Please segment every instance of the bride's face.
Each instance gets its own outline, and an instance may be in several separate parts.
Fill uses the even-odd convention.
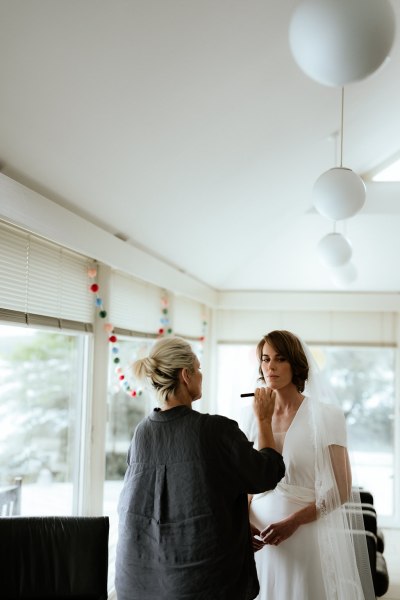
[[[276,351],[273,346],[272,346],[266,342],[263,347],[261,359],[261,366],[265,381],[269,388],[278,390],[292,383],[292,377],[293,375],[291,366],[287,359],[278,353]]]

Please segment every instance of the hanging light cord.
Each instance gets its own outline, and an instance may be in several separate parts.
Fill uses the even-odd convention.
[[[340,166],[342,169],[343,165],[343,132],[344,112],[344,86],[342,87],[341,100],[341,118],[340,133],[341,137],[340,146]]]

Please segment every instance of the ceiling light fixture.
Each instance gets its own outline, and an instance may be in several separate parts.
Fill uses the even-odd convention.
[[[363,79],[375,72],[383,63],[390,53],[395,35],[395,14],[389,0],[305,0],[299,4],[292,16],[289,31],[289,41],[292,53],[298,65],[311,79],[328,86],[340,86]]]
[[[344,88],[342,88],[341,101],[340,152],[340,166],[332,168],[325,172],[319,177],[314,185],[313,192],[314,205],[316,209],[321,215],[334,221],[337,221],[349,218],[358,212],[363,207],[366,197],[366,188],[364,183],[360,176],[350,169],[343,166],[343,126],[344,104]]]
[[[350,241],[343,235],[336,232],[328,234],[319,241],[317,248],[317,253],[322,263],[329,268],[342,266],[350,261],[352,254],[352,247]]]
[[[341,287],[346,287],[352,283],[357,279],[357,270],[355,266],[351,261],[345,265],[331,270],[331,275],[332,279],[336,286]]]

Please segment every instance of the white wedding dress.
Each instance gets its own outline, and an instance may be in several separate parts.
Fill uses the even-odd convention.
[[[255,553],[255,558],[260,586],[259,600],[327,600],[323,576],[324,569],[321,563],[318,535],[319,520],[300,526],[292,536],[277,546],[265,545],[262,550]],[[281,446],[287,472],[276,489],[254,496],[250,508],[250,521],[261,531],[268,525],[283,519],[315,500],[315,454],[309,415],[309,398],[305,397],[284,437],[276,438],[277,446]],[[328,434],[328,444],[346,446],[346,428],[343,412],[334,406],[325,404],[323,408],[323,416]],[[246,421],[242,426],[249,439],[257,445],[257,427],[250,406]],[[357,593],[355,597],[363,597]],[[341,600],[347,599],[336,596]]]

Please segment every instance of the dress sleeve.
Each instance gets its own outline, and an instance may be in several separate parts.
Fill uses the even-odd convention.
[[[324,417],[327,440],[329,445],[338,445],[347,447],[347,434],[345,417],[343,411],[339,407],[331,405],[325,405],[325,412]]]

